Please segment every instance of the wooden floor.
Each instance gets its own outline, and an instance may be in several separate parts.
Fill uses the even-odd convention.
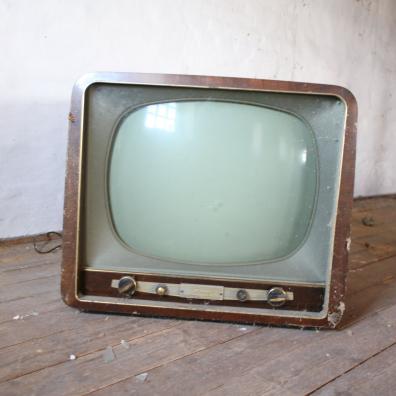
[[[353,216],[352,250],[348,283],[347,310],[340,330],[321,331],[266,327],[82,313],[64,305],[59,296],[60,251],[41,256],[35,252],[31,243],[12,244],[3,242],[0,251],[0,395],[217,395],[396,395],[396,199],[389,197],[356,201]]]

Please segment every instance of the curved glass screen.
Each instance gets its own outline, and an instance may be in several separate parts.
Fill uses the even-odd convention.
[[[123,117],[114,136],[110,156],[107,185],[113,226],[120,239],[137,253],[167,260],[207,264],[245,264],[277,260],[291,255],[304,241],[309,230],[315,203],[317,187],[317,151],[314,137],[309,125],[291,113],[255,105],[216,101],[180,101],[146,105],[135,110]]]

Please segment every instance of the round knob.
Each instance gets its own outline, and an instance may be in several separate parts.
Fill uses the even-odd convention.
[[[283,305],[284,305],[287,300],[287,294],[283,289],[278,287],[273,287],[275,288],[270,289],[267,296],[267,301],[271,306],[275,307],[279,307]]]
[[[166,295],[168,290],[166,285],[159,285],[156,287],[156,291],[157,295],[162,296]]]
[[[135,280],[134,278],[129,276],[125,276],[120,279],[118,285],[118,289],[119,293],[129,297],[133,295],[135,293],[137,285]]]
[[[248,294],[246,290],[242,289],[238,290],[238,291],[236,295],[238,300],[242,302],[246,301],[248,298]]]

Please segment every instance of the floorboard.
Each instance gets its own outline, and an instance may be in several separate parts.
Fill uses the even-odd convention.
[[[396,344],[392,345],[380,351],[376,354],[341,376],[328,383],[314,393],[312,393],[316,396],[350,395],[354,394],[362,396],[371,396],[375,393],[377,395],[394,395],[396,388]]]
[[[64,305],[60,298],[59,279],[61,250],[42,256],[34,251],[32,241],[28,239],[0,242],[0,395],[8,395],[177,395],[299,395],[394,395],[396,387],[396,200],[393,196],[355,200],[352,223],[352,241],[346,301],[347,310],[339,330],[322,331],[267,327],[244,326],[232,324],[132,317],[128,316],[82,313]]]

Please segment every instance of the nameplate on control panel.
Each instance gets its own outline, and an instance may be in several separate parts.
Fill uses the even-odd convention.
[[[222,286],[209,285],[193,284],[181,283],[179,292],[181,297],[188,298],[202,299],[213,300],[224,300],[224,287]]]

